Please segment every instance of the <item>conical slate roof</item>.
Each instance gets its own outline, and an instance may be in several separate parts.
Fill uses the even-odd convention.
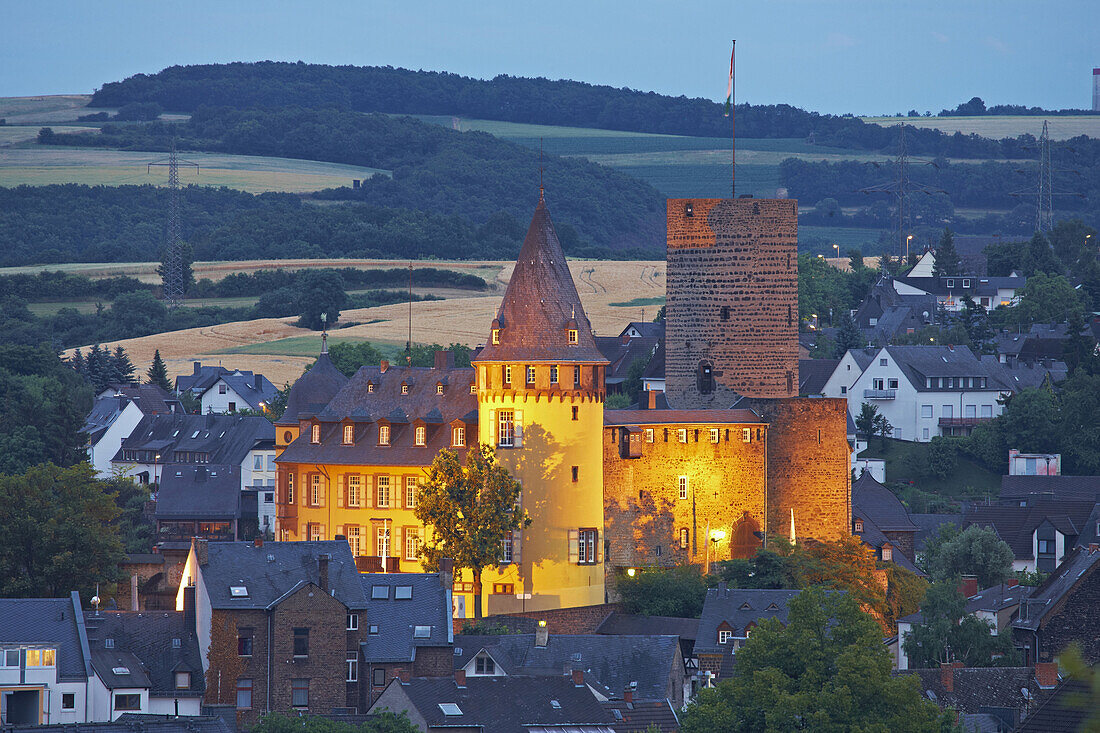
[[[544,200],[540,198],[498,313],[499,343],[494,344],[491,336],[475,361],[548,361],[594,363],[606,364],[607,360],[598,349]],[[571,328],[577,330],[577,344],[569,344],[568,332]]]
[[[282,425],[292,425],[297,423],[300,417],[316,415],[322,411],[348,380],[333,364],[325,350],[320,355],[314,365],[293,384],[288,397],[286,410],[275,424]]]

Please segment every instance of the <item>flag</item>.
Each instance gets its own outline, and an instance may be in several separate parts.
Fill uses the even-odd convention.
[[[731,113],[732,91],[734,67],[734,52],[731,50],[731,56],[729,77],[727,91],[727,97],[725,105],[725,116],[729,117]]]

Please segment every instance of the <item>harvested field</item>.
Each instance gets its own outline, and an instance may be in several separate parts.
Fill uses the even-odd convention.
[[[1049,134],[1052,140],[1063,140],[1082,135],[1100,139],[1100,115],[1059,116],[1003,115],[968,117],[923,117],[919,118],[873,117],[863,118],[863,121],[891,127],[902,122],[913,127],[938,129],[949,134],[956,132],[971,133],[994,139],[1013,138],[1025,133],[1038,137],[1041,133],[1044,120],[1048,121]]]

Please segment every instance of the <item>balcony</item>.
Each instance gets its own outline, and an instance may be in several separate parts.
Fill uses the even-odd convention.
[[[284,519],[296,519],[298,516],[298,508],[296,504],[276,504],[276,518],[281,520]]]
[[[973,427],[985,423],[991,422],[994,418],[990,417],[961,417],[955,418],[941,417],[938,421],[939,427]]]
[[[896,399],[896,389],[865,389],[863,392],[864,399],[887,400],[891,400]]]

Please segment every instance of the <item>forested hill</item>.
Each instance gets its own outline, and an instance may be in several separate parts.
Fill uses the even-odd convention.
[[[722,138],[730,134],[730,120],[723,115],[723,105],[707,99],[679,97],[572,81],[501,75],[486,81],[448,73],[384,67],[335,66],[266,61],[217,65],[173,66],[153,75],[140,74],[104,85],[93,95],[92,107],[120,107],[129,103],[155,103],[173,112],[193,112],[202,106],[263,107],[301,106],[311,108],[335,107],[343,110],[408,114],[453,115],[503,121]],[[813,135],[818,144],[886,151],[896,144],[896,131],[849,116],[822,115],[787,105],[738,105],[736,112],[737,134],[749,138],[806,138]],[[909,151],[950,157],[1005,158],[1034,157],[1022,152],[1016,140],[994,141],[972,135],[948,135],[932,129],[909,129]],[[724,90],[723,68],[715,68],[715,93]]]

